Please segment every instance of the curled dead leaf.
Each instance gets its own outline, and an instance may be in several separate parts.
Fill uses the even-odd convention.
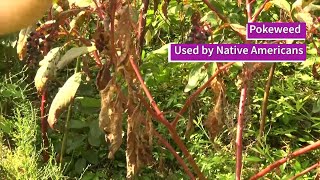
[[[122,143],[122,121],[123,109],[121,101],[115,97],[118,89],[114,83],[114,81],[110,81],[110,85],[109,83],[104,89],[100,91],[101,101],[101,108],[99,116],[99,128],[105,132],[105,140],[110,143],[108,158],[113,160],[115,154],[120,147]]]

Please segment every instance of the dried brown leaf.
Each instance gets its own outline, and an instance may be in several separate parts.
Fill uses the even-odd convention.
[[[105,136],[106,142],[110,143],[108,158],[113,160],[115,154],[120,147],[122,143],[122,122],[123,108],[121,103],[119,99],[115,98],[117,90],[118,90],[115,84],[114,85],[112,80],[104,89],[100,91],[101,99],[101,110],[99,116],[99,128],[105,132]]]
[[[128,119],[127,134],[127,148],[126,152],[127,164],[127,179],[133,179],[137,173],[138,173],[142,166],[150,164],[153,160],[152,155],[152,137],[149,136],[153,130],[151,119],[147,116],[145,125],[144,129],[141,125],[141,121],[145,118],[140,110],[139,106],[137,106],[134,112],[130,115]]]

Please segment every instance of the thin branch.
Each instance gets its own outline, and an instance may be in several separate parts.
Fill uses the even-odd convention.
[[[290,178],[290,180],[294,180],[303,175],[317,168],[318,167],[320,167],[320,160],[319,162],[307,168],[301,172],[295,175],[294,177]]]
[[[179,156],[174,148],[154,129],[153,128],[153,133],[160,141],[173,155],[177,160],[179,164],[180,164],[186,173],[191,179],[195,179],[195,177],[187,166],[183,159]],[[154,119],[158,119],[160,122],[164,122],[163,121],[150,107],[145,99],[140,93],[136,92],[135,95],[139,98],[140,102],[144,105],[146,109],[151,115]],[[120,98],[122,98],[122,102],[128,102],[127,98],[121,91],[120,94]],[[130,111],[128,112],[133,111],[134,107],[130,107],[129,105],[128,109]],[[169,122],[168,124],[170,125]],[[144,121],[143,123],[145,123]]]
[[[247,97],[248,83],[249,78],[244,81],[241,91],[239,106],[238,116],[237,125],[236,144],[236,180],[240,180],[241,179],[242,161],[242,140],[244,115],[245,111],[245,106]],[[247,68],[245,66],[244,72],[244,76],[247,77],[249,76],[248,72],[249,73]]]
[[[177,160],[178,162],[182,167],[187,174],[192,180],[195,179],[194,175],[192,174],[190,170],[185,163],[182,158],[178,155],[176,151],[162,136],[155,130],[153,130],[153,133],[160,141],[171,153]]]
[[[247,16],[248,22],[250,22],[252,18],[252,5],[251,7],[252,3],[251,5],[250,0],[246,0],[246,6]]]
[[[281,159],[268,166],[264,169],[262,170],[258,173],[250,178],[250,180],[255,180],[261,177],[262,177],[274,169],[278,167],[286,162],[291,159],[306,153],[310,151],[314,150],[318,148],[320,148],[320,140],[315,143],[310,145],[309,145],[294,152],[287,157]]]
[[[170,134],[172,138],[177,145],[185,156],[195,171],[200,180],[205,179],[206,179],[202,173],[200,169],[196,163],[181,139],[175,130],[171,125],[167,119],[165,118],[163,114],[160,110],[153,98],[153,97],[145,84],[145,83],[141,75],[140,71],[138,67],[134,61],[132,54],[129,58],[130,63],[141,85],[141,86],[149,100],[158,117],[162,119],[161,123],[162,122],[167,122],[164,124],[169,131]]]
[[[229,21],[224,15],[219,13],[217,9],[207,0],[202,0],[209,8],[210,9],[225,23],[229,23]]]
[[[263,102],[262,101],[261,117],[260,124],[259,135],[258,139],[260,140],[264,133],[265,123],[266,119],[266,115],[268,102],[269,93],[270,91],[270,87],[272,82],[274,71],[275,71],[276,63],[273,63],[273,64],[270,69],[268,79],[265,88]]]
[[[269,0],[265,0],[265,1],[256,12],[252,17],[251,21],[248,22],[255,22],[260,14],[264,8],[267,2],[269,2]]]
[[[176,127],[177,123],[180,118],[186,111],[188,107],[189,107],[193,100],[195,98],[206,88],[210,85],[211,81],[219,74],[233,64],[234,64],[234,62],[230,62],[219,68],[218,69],[210,78],[208,81],[199,88],[198,89],[198,90],[191,95],[189,97],[186,101],[184,105],[180,111],[178,112],[179,116],[176,116],[172,123],[173,127]]]

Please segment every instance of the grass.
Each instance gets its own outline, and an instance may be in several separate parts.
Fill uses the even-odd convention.
[[[62,168],[55,162],[55,159],[52,155],[48,163],[44,164],[41,160],[41,143],[37,121],[39,121],[39,117],[37,117],[38,112],[33,107],[30,101],[25,98],[15,99],[12,102],[12,115],[10,116],[0,115],[0,175],[1,179],[51,179],[64,179]],[[0,89],[6,86],[12,86],[9,84],[1,83]],[[20,90],[23,95],[25,90]],[[1,102],[4,98],[0,96]]]

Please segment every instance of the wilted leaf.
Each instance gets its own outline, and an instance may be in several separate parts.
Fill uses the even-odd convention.
[[[139,107],[140,106],[137,106],[133,113],[130,115],[127,121],[127,147],[126,151],[127,167],[127,179],[131,179],[135,177],[136,176],[143,165],[147,165],[151,163],[152,161],[152,156],[151,151],[150,140],[148,137],[150,134],[149,130],[153,128],[147,126],[151,126],[150,121],[149,121],[145,123],[147,127],[143,128],[141,125],[141,120],[142,122],[145,118],[142,113]]]
[[[211,109],[209,113],[206,121],[204,121],[204,125],[207,129],[209,133],[210,139],[212,140],[217,136],[221,129],[224,123],[224,118],[225,116],[224,111],[226,99],[225,92],[225,85],[223,81],[223,79],[218,78],[216,78],[211,82],[211,87],[215,95],[215,104],[214,108]]]
[[[230,24],[231,28],[235,31],[239,33],[240,35],[245,36],[246,36],[246,27],[243,26],[239,24]]]
[[[33,26],[29,26],[26,28],[21,30],[19,34],[19,38],[17,44],[17,53],[19,57],[20,60],[24,60],[23,59],[26,53],[26,44],[28,36],[34,29],[34,27]]]
[[[99,116],[99,128],[105,132],[105,138],[106,142],[110,142],[109,152],[108,157],[109,159],[113,159],[116,152],[120,147],[122,143],[122,120],[123,110],[122,105],[120,101],[113,98],[116,94],[117,90],[116,86],[111,83],[115,83],[112,81],[109,82],[112,84],[110,84],[104,89],[100,91],[101,101],[101,110]]]
[[[57,69],[61,69],[65,67],[67,65],[74,59],[79,56],[93,51],[96,50],[96,47],[94,46],[85,47],[87,46],[83,47],[81,47],[73,48],[69,50],[63,55],[61,59],[58,63],[57,65]]]
[[[60,56],[60,47],[59,47],[52,49],[44,58],[44,59],[38,63],[41,67],[38,70],[34,79],[35,83],[35,86],[38,92],[38,93],[42,93],[44,88],[45,88],[48,78],[49,79],[55,76],[56,68],[56,62],[59,60]]]
[[[63,110],[66,109],[73,100],[79,86],[80,86],[82,73],[78,72],[73,75],[67,80],[63,86],[56,95],[55,98],[54,98],[50,108],[48,118],[48,122],[51,128],[54,128],[54,126]]]
[[[289,3],[285,0],[274,0],[269,2],[271,2],[271,3],[284,10],[288,12],[290,12],[290,10],[291,8]]]

